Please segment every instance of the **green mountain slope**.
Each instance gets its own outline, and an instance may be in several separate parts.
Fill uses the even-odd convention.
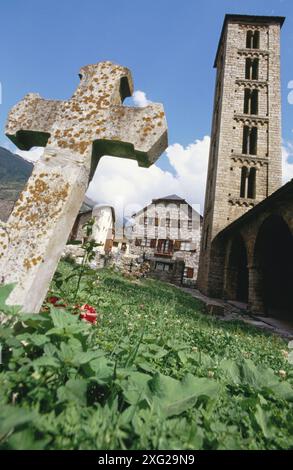
[[[30,175],[32,171],[33,167],[32,163],[26,161],[19,156],[1,147],[0,148],[0,187],[13,183],[21,183],[26,182]]]
[[[33,168],[33,164],[27,161],[7,150],[1,147],[0,148],[0,220],[6,221],[20,192],[23,188],[26,182],[30,176]]]

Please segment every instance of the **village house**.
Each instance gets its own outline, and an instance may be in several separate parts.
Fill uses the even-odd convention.
[[[116,236],[115,237],[113,241],[112,249],[111,251],[113,255],[118,254],[125,255],[125,256],[129,255],[129,250],[130,246],[129,241],[125,236],[118,236],[120,235]]]
[[[92,209],[84,204],[83,205],[77,217],[70,235],[69,241],[82,241],[87,237],[83,226],[91,219],[95,220],[92,230],[92,237],[98,245],[95,250],[101,254],[109,253],[112,249],[115,232],[115,213],[114,208],[108,205],[98,204]]]
[[[150,264],[150,274],[154,277],[176,283],[182,283],[195,284],[197,274],[199,258],[200,239],[202,218],[196,210],[182,198],[174,194],[168,196],[152,200],[152,203],[142,209],[133,215],[133,223],[130,248],[130,253],[136,255],[143,261],[148,261]]]

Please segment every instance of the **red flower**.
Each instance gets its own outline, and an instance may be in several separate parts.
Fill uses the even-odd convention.
[[[56,302],[60,302],[60,299],[59,298],[55,296],[50,296],[52,297],[48,297],[47,300],[48,303],[52,304],[57,307],[65,307],[68,305],[66,304],[60,304]]]
[[[52,296],[47,298],[47,302],[52,304],[55,305],[56,303],[57,301],[58,303],[59,298],[55,296]]]
[[[80,318],[85,320],[91,323],[96,324],[97,320],[97,313],[94,307],[91,306],[87,304],[85,304],[80,307],[81,315],[80,313]]]

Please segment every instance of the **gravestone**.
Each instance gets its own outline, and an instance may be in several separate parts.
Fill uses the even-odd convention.
[[[20,305],[24,312],[38,312],[46,295],[51,280],[81,205],[90,180],[94,173],[100,158],[104,155],[109,155],[135,159],[140,166],[149,167],[167,147],[167,128],[163,106],[153,103],[144,108],[130,108],[122,105],[124,99],[132,94],[133,88],[131,73],[127,68],[108,62],[103,62],[83,67],[80,73],[81,82],[72,97],[67,101],[44,100],[37,94],[28,94],[11,110],[6,127],[6,134],[20,149],[28,150],[34,146],[45,146],[44,154],[37,163],[6,224],[0,226],[0,283],[5,284],[16,283],[7,301],[8,305]]]

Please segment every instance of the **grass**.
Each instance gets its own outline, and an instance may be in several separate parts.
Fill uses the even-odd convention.
[[[82,449],[293,449],[293,407],[292,368],[287,360],[287,345],[282,339],[240,322],[225,322],[205,315],[203,305],[191,296],[176,288],[154,280],[127,278],[111,270],[92,271],[88,270],[82,279],[75,303],[93,305],[99,313],[97,326],[81,321],[67,310],[50,306],[50,311],[34,317],[28,315],[26,330],[15,325],[13,334],[8,333],[8,327],[2,326],[0,339],[6,348],[6,356],[0,376],[2,410],[0,414],[0,442],[3,448]],[[68,279],[75,267],[69,263],[62,262],[56,280],[52,285],[52,295],[58,295],[63,301],[72,305],[76,284],[75,276]],[[60,276],[68,277],[67,283],[59,284]],[[14,421],[11,417],[11,412],[16,413]]]

